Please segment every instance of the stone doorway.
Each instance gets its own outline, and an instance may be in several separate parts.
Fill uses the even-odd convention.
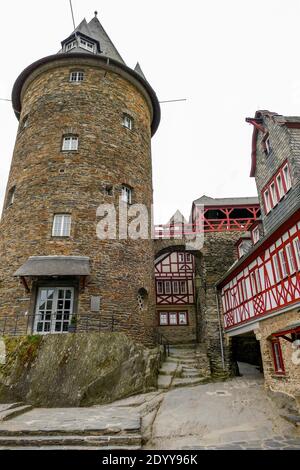
[[[253,332],[247,332],[247,333],[235,336],[232,339],[232,355],[234,362],[236,362],[238,366],[238,375],[247,375],[247,371],[253,370],[253,368],[248,368],[242,365],[247,364],[255,367],[259,373],[263,373],[263,366],[260,345]]]

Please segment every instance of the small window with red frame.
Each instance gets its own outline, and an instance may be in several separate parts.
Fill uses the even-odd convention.
[[[285,373],[284,363],[282,353],[281,347],[279,339],[277,339],[272,341],[272,349],[274,365],[275,370],[276,374],[279,374],[284,375]]]

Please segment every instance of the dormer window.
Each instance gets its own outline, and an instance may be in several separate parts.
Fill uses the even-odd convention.
[[[72,41],[66,44],[65,49],[66,53],[67,52],[76,47],[77,45],[77,41],[75,40]]]
[[[80,38],[79,44],[81,48],[88,50],[90,52],[95,52],[95,45],[94,43],[89,41],[82,38]]]

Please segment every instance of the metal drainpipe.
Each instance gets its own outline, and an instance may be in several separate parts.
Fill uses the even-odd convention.
[[[219,330],[220,340],[221,351],[222,365],[224,371],[225,369],[225,360],[224,347],[222,334],[222,330],[220,312],[220,308],[218,294],[217,288],[215,286],[216,301],[217,305],[218,317]]]

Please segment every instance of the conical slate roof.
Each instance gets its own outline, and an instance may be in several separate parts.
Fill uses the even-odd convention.
[[[97,43],[97,50],[95,54],[105,56],[115,60],[124,64],[125,63],[121,56],[106,32],[97,17],[96,15],[89,23],[84,19],[67,39],[62,42],[62,46],[71,41],[75,38],[76,34],[82,35],[84,38],[89,39]],[[66,52],[70,53],[79,52],[89,54],[94,53],[82,48],[78,46],[73,48],[68,51],[63,51],[63,49],[58,53]]]
[[[134,71],[139,74],[142,78],[146,80],[146,78],[143,72],[139,63],[138,61],[135,67]]]

